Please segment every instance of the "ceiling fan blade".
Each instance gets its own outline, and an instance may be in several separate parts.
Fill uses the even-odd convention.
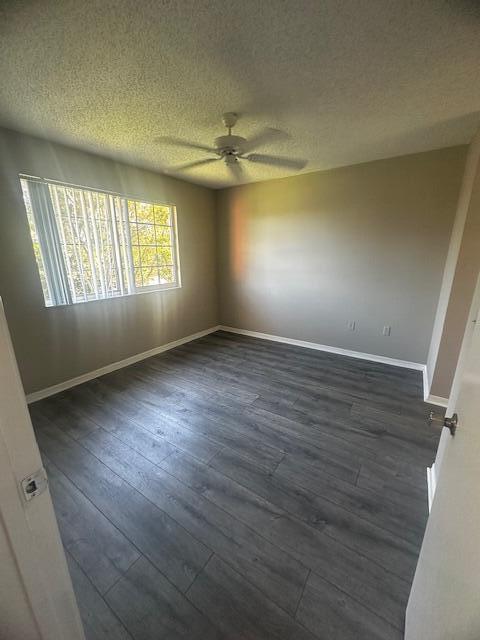
[[[259,132],[250,139],[245,142],[242,146],[242,153],[245,153],[251,151],[260,146],[276,141],[285,140],[291,137],[286,133],[280,130],[272,128],[265,128]]]
[[[292,169],[300,170],[306,166],[307,162],[303,160],[293,159],[280,157],[261,154],[250,154],[244,158],[249,161],[257,163],[265,164]]]
[[[220,160],[219,156],[218,158],[209,158],[188,163],[169,168],[169,172],[175,172],[187,170],[193,168],[211,163],[216,162]]]
[[[227,166],[234,177],[237,181],[239,181],[245,177],[245,175],[242,167],[239,160],[235,160],[237,161],[231,163],[227,163]]]
[[[212,147],[191,142],[178,138],[166,136],[155,137],[154,141],[159,144],[162,144],[174,146],[178,146],[183,148],[200,150],[212,153],[217,153],[218,150]]]

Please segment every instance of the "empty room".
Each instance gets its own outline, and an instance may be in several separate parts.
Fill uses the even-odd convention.
[[[0,16],[0,640],[480,640],[480,182],[480,5],[472,0],[195,0],[84,0],[4,0]]]

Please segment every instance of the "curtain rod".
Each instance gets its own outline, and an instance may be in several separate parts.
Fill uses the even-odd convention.
[[[110,195],[130,200],[140,201],[149,204],[161,206],[166,206],[175,208],[176,204],[167,202],[160,202],[148,199],[141,196],[134,196],[119,192],[103,189],[85,186],[53,179],[46,179],[38,176],[34,176],[27,174],[19,173],[19,178],[22,179],[33,182],[37,182],[47,184],[51,184],[55,186],[60,186],[77,189]]]

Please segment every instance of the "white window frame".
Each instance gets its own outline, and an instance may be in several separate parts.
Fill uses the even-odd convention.
[[[179,243],[176,206],[172,204],[111,191],[27,175],[19,174],[20,181],[27,181],[32,208],[33,220],[40,244],[40,251],[43,265],[38,264],[39,273],[43,269],[51,302],[47,301],[45,289],[42,285],[46,308],[50,308],[89,302],[97,302],[157,291],[182,288],[179,258]],[[108,209],[113,205],[113,198],[118,198],[120,202],[122,220],[125,227],[126,242],[125,247],[126,260],[125,271],[128,283],[128,291],[111,295],[91,296],[86,299],[74,300],[72,296],[72,290],[62,249],[62,243],[50,192],[49,185],[79,190],[107,196]],[[135,269],[133,262],[133,248],[137,246],[131,242],[131,223],[128,210],[128,201],[155,206],[167,207],[170,212],[170,224],[171,234],[172,264],[175,281],[143,286],[136,286]],[[121,245],[117,241],[113,246],[116,254],[119,250]],[[113,224],[112,233],[116,238],[118,230]],[[91,264],[93,270],[95,265]]]

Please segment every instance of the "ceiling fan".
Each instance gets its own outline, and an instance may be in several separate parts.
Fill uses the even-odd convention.
[[[241,180],[244,176],[242,164],[245,161],[296,170],[300,170],[306,165],[306,161],[256,153],[250,153],[257,148],[272,141],[288,138],[287,134],[277,129],[265,128],[248,140],[243,137],[232,134],[232,130],[238,119],[237,113],[229,112],[223,115],[222,120],[229,133],[215,139],[214,146],[210,147],[171,137],[156,137],[156,142],[177,146],[184,148],[204,151],[215,156],[173,167],[169,171],[178,172],[220,161],[224,162],[232,174],[237,180]]]

